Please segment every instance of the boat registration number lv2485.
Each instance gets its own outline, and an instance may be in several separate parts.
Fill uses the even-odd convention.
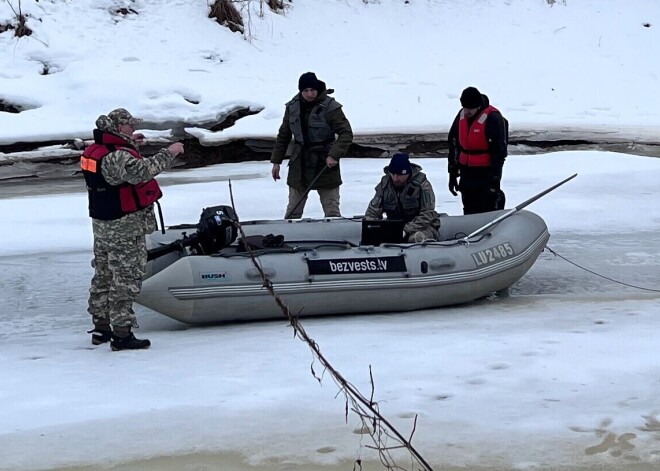
[[[405,261],[403,256],[387,256],[383,257],[331,259],[319,260],[307,260],[308,267],[310,275],[339,275],[348,274],[371,273],[403,272],[407,271]]]
[[[509,241],[489,248],[475,252],[471,254],[477,266],[477,267],[484,266],[506,259],[510,258],[515,255],[515,253]]]

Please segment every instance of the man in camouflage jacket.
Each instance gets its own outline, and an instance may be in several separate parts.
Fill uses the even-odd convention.
[[[156,227],[153,203],[163,195],[154,177],[170,166],[174,158],[183,152],[183,144],[175,143],[148,158],[142,157],[136,146],[145,139],[141,133],[135,133],[135,125],[142,121],[135,118],[125,109],[119,108],[97,119],[94,134],[94,143],[86,149],[81,157],[81,166],[86,182],[89,199],[89,212],[92,222],[94,241],[94,274],[89,292],[88,311],[93,317],[92,343],[98,345],[110,341],[113,350],[149,348],[149,340],[136,339],[130,328],[137,325],[132,305],[141,290],[142,278],[146,271],[147,253],[145,235],[154,231]]]
[[[382,219],[384,212],[388,219],[401,220],[405,222],[404,228],[405,236],[409,242],[422,242],[426,240],[439,240],[440,217],[435,210],[435,198],[433,188],[418,164],[410,163],[408,154],[398,153],[393,156],[389,165],[384,168],[385,175],[375,189],[376,193],[369,205],[365,214],[366,219]]]
[[[289,158],[287,182],[289,189],[289,201],[284,218],[301,218],[307,198],[305,192],[308,188],[318,191],[325,217],[339,217],[339,186],[342,184],[339,161],[346,153],[353,140],[351,125],[342,110],[342,105],[329,96],[334,90],[327,90],[324,82],[318,79],[314,73],[308,71],[299,78],[299,93],[286,104],[285,112],[271,157],[273,180],[280,180],[280,165],[285,158]]]

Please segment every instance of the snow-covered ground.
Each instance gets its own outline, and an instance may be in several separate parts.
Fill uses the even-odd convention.
[[[303,324],[336,368],[361,389],[367,392],[371,364],[381,411],[407,434],[415,414],[419,415],[414,445],[434,466],[491,466],[503,469],[574,469],[579,465],[660,464],[659,349],[655,333],[660,327],[660,247],[657,182],[660,175],[660,159],[596,152],[567,153],[511,157],[506,165],[504,183],[511,204],[517,204],[575,171],[579,176],[529,207],[546,219],[552,235],[549,246],[564,256],[599,273],[655,292],[637,290],[603,280],[545,252],[509,296],[463,306],[412,313],[308,319]],[[86,198],[82,188],[77,193],[0,200],[3,218],[0,281],[3,312],[0,322],[0,402],[0,470],[31,470],[78,464],[119,467],[113,469],[225,469],[232,456],[269,469],[314,469],[314,465],[346,463],[359,457],[373,461],[373,453],[363,448],[355,416],[343,423],[344,404],[328,377],[321,387],[309,372],[312,356],[284,321],[191,328],[138,306],[139,334],[153,340],[150,351],[112,353],[107,346],[93,348],[89,342],[86,292],[91,274],[91,228],[85,213]],[[201,207],[229,202],[228,177],[242,220],[279,216],[287,199],[283,184],[271,181],[267,162],[223,165],[168,174],[163,201],[167,224],[197,221]],[[348,215],[363,213],[380,176],[382,159],[348,159],[344,161],[343,212]],[[419,160],[436,186],[439,211],[460,214],[460,203],[447,192],[443,159]],[[194,456],[149,464],[154,468],[119,463],[142,458],[188,454]],[[310,198],[309,216],[323,216],[317,198]],[[184,468],[208,459],[208,468]],[[381,469],[369,462],[365,470]]]
[[[262,112],[239,121],[234,127],[212,135],[203,129],[189,131],[211,143],[245,136],[274,137],[286,103],[296,92],[299,74],[312,70],[333,89],[357,133],[406,132],[446,132],[458,109],[460,92],[468,85],[477,86],[510,119],[511,129],[545,132],[551,129],[642,139],[656,138],[660,131],[660,98],[656,92],[660,59],[654,48],[660,41],[660,2],[649,0],[561,0],[550,6],[546,0],[303,0],[285,1],[285,13],[275,14],[258,0],[243,0],[247,39],[208,19],[208,0],[10,0],[0,3],[0,24],[12,19],[10,4],[21,4],[34,35],[16,40],[9,31],[0,35],[0,100],[31,108],[20,114],[0,113],[0,143],[90,136],[95,117],[121,105],[150,121],[183,120],[190,123],[211,120],[237,106],[250,106]],[[121,7],[133,9],[138,14],[118,15]],[[49,75],[40,75],[48,65]]]
[[[607,133],[633,140],[655,139],[660,135],[659,54],[660,2],[646,0],[604,1],[484,0],[292,0],[281,16],[250,2],[249,41],[207,20],[207,0],[37,0],[20,2],[35,34],[19,39],[0,33],[0,101],[33,107],[19,114],[0,113],[0,143],[90,136],[95,117],[120,105],[153,122],[172,120],[203,121],[241,104],[262,111],[217,134],[189,129],[210,142],[249,136],[273,137],[301,73],[313,69],[335,92],[356,132],[446,132],[459,106],[458,97],[465,86],[477,85],[517,128],[542,133],[558,128],[586,136]],[[363,391],[368,391],[371,364],[381,411],[406,435],[419,415],[413,445],[437,469],[653,469],[660,466],[660,376],[656,333],[660,328],[660,212],[660,159],[602,152],[565,152],[508,157],[502,182],[511,207],[577,171],[578,177],[530,206],[545,219],[552,234],[549,246],[565,257],[600,274],[656,292],[630,288],[592,275],[546,252],[507,296],[458,307],[417,312],[304,320],[304,326],[336,368]],[[91,273],[91,230],[82,180],[79,189],[18,187],[0,202],[0,471],[21,471],[82,466],[86,469],[254,469],[267,470],[352,469],[352,461],[362,457],[365,470],[381,469],[353,417],[344,423],[344,403],[329,378],[320,386],[310,373],[311,354],[283,321],[191,328],[138,306],[139,335],[154,342],[147,352],[115,352],[89,344],[86,298]],[[286,184],[271,181],[269,163],[258,161],[163,174],[166,223],[196,222],[202,206],[229,203],[229,177],[241,220],[282,217],[286,201]],[[342,213],[362,215],[388,159],[347,159],[343,161]],[[419,159],[434,186],[440,213],[460,214],[460,201],[448,193],[445,160]],[[311,197],[305,216],[322,216],[318,199]],[[0,24],[11,18],[11,0],[0,3]],[[123,16],[112,13],[121,7],[131,7],[139,14]],[[46,63],[51,73],[39,75]]]

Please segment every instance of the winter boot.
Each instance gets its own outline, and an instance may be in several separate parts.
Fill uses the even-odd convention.
[[[94,329],[87,332],[92,334],[92,341],[91,339],[93,345],[100,345],[105,343],[111,340],[111,336],[112,332],[109,323],[105,319],[99,320],[95,318],[93,322],[94,322]]]
[[[137,339],[131,331],[131,326],[126,327],[114,327],[113,330],[111,342],[111,349],[114,351],[140,349],[145,349],[150,347],[151,343],[148,339]]]

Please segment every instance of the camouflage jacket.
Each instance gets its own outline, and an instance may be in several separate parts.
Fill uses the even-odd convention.
[[[375,188],[376,192],[367,209],[365,217],[369,219],[382,219],[384,212],[391,219],[400,219],[405,221],[404,231],[409,235],[419,231],[423,231],[431,227],[438,229],[440,225],[439,215],[435,210],[435,197],[433,189],[425,174],[421,170],[421,166],[412,163],[412,173],[405,186],[400,189],[395,188],[390,177],[388,167],[384,168],[385,175]]]
[[[170,166],[174,158],[173,154],[165,148],[153,156],[137,159],[128,152],[123,150],[116,150],[103,158],[101,168],[103,176],[110,185],[117,185],[124,183],[135,184],[150,180]],[[142,210],[128,214],[116,220],[105,221],[92,219],[94,236],[107,238],[149,234],[157,228],[153,205]],[[126,135],[121,138],[127,139]]]

